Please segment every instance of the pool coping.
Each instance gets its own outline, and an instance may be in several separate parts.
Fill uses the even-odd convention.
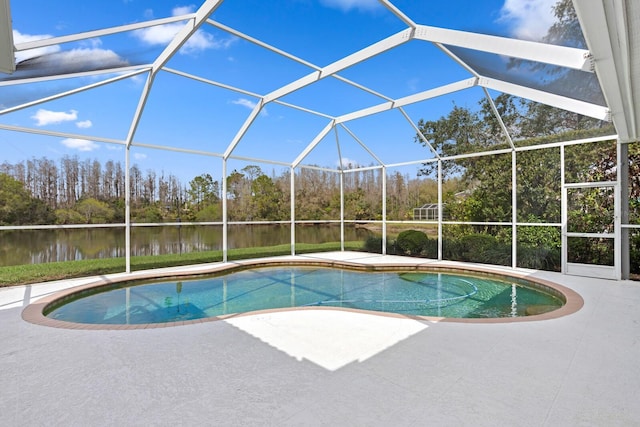
[[[22,318],[29,323],[56,328],[86,330],[134,330],[164,328],[216,321],[243,316],[249,316],[274,312],[285,312],[307,310],[324,310],[343,311],[398,318],[408,318],[421,321],[484,324],[529,322],[555,319],[570,315],[580,310],[584,304],[583,298],[575,291],[565,286],[518,271],[471,265],[425,263],[425,259],[407,260],[400,262],[383,262],[371,264],[343,260],[281,257],[277,258],[242,260],[229,263],[200,265],[185,269],[167,269],[144,271],[109,277],[101,276],[90,282],[47,295],[26,306],[22,312]],[[489,318],[455,318],[411,315],[338,307],[290,307],[261,310],[182,321],[159,323],[114,325],[110,324],[87,324],[63,321],[49,318],[43,314],[50,305],[62,298],[90,289],[135,280],[184,278],[210,274],[225,273],[259,267],[285,266],[283,265],[330,267],[361,271],[379,272],[390,271],[414,271],[469,274],[518,279],[530,282],[536,287],[559,296],[566,302],[563,306],[550,312],[519,317]]]

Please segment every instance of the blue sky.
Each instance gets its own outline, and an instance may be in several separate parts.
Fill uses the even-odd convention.
[[[309,68],[207,24],[168,62],[167,67],[248,91],[242,94],[161,71],[155,81],[133,141],[141,143],[222,154],[259,99],[250,94],[264,95],[313,71]],[[214,13],[211,19],[280,49],[320,68],[406,28],[403,23],[375,0],[226,0]],[[13,163],[34,157],[56,160],[64,156],[125,162],[122,146],[91,140],[91,136],[125,140],[145,81],[144,74],[81,93],[0,115],[0,124],[81,135],[77,138],[24,134],[0,129],[0,161]],[[15,43],[191,13],[200,6],[200,2],[117,0],[97,2],[67,0],[63,3],[40,0],[12,0],[11,5]],[[419,24],[529,39],[540,39],[552,22],[551,7],[556,0],[468,0],[432,1],[396,0],[393,5]],[[339,75],[391,98],[398,98],[471,77],[430,43],[413,41],[342,71]],[[81,67],[91,61],[119,65],[135,65],[153,62],[182,24],[178,23],[50,47],[45,51],[21,51],[16,58],[38,69],[74,61]],[[291,162],[327,124],[329,119],[273,103],[268,103],[232,154],[239,156]],[[393,110],[347,123],[348,129],[385,163],[397,163],[430,157],[426,149],[413,142],[415,132],[400,112]],[[283,97],[282,101],[335,117],[381,103],[385,100],[333,78],[328,78]],[[144,171],[151,169],[180,177],[185,183],[198,174],[209,173],[220,180],[220,159],[213,157],[132,147],[132,161]],[[329,134],[303,163],[335,168],[340,154],[345,162],[367,166],[376,162],[346,130],[338,131],[339,152],[335,134]],[[103,75],[12,86],[0,86],[0,110],[115,76]],[[476,88],[405,107],[412,121],[435,119],[447,114],[454,103],[474,108],[484,93]],[[229,170],[240,169],[248,163],[240,160],[229,163]],[[279,165],[260,164],[266,172],[283,170]],[[54,65],[46,62],[52,53],[57,59]]]

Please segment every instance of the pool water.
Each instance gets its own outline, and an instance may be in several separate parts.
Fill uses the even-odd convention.
[[[503,280],[480,276],[476,277],[444,273],[418,272],[368,272],[312,267],[270,267],[238,271],[219,276],[186,280],[122,284],[108,290],[77,298],[56,307],[45,314],[50,318],[79,323],[102,324],[132,324],[161,323],[197,319],[267,309],[309,306],[324,306],[390,312],[410,315],[467,318],[515,317],[541,313],[559,308],[563,305],[562,299],[514,279]]]

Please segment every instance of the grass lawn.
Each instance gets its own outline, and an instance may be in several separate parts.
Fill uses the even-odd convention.
[[[125,272],[125,258],[110,258],[108,259],[98,259],[0,267],[0,287],[4,287],[57,280]],[[222,250],[164,255],[131,257],[131,270],[133,271],[222,261],[223,255]],[[232,249],[228,250],[228,259],[232,260],[287,255],[292,252],[289,244],[275,246],[252,248]],[[340,242],[331,242],[320,244],[296,244],[296,254],[340,250]],[[344,242],[345,250],[362,250],[363,244],[360,240],[351,242]]]

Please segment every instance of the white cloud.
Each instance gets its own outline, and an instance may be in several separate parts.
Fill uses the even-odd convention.
[[[62,144],[68,148],[74,149],[80,151],[86,152],[87,151],[92,151],[98,149],[99,145],[93,142],[88,140],[71,138],[68,138],[61,141]]]
[[[256,107],[257,103],[254,101],[244,98],[239,98],[239,99],[231,101],[232,104],[239,105],[247,108],[252,110]],[[260,112],[260,114],[264,116],[268,116],[268,114],[267,110],[264,106]]]
[[[139,30],[134,33],[140,40],[149,45],[164,45],[169,43],[177,33],[183,25],[179,23],[169,24],[151,27]]]
[[[505,0],[500,12],[499,21],[507,23],[511,28],[511,35],[520,39],[538,41],[547,34],[547,32],[554,22],[553,7],[557,2],[557,0]]]
[[[103,43],[101,39],[97,38],[90,38],[92,39],[88,39],[80,41],[80,44],[84,47],[86,47],[94,49],[99,49],[102,45]]]
[[[193,5],[189,6],[181,6],[175,7],[172,11],[172,15],[175,16],[184,15],[188,14],[193,13],[195,9]]]
[[[55,60],[62,64],[68,63],[70,64],[74,64],[74,68],[83,69],[99,69],[130,65],[127,61],[111,50],[92,48],[77,48],[71,50],[58,52],[55,56]]]
[[[135,36],[144,43],[148,45],[167,45],[184,26],[184,22],[178,22],[156,26],[138,30],[134,32]],[[195,53],[209,49],[227,49],[236,39],[230,38],[219,40],[212,35],[201,30],[197,30],[180,49],[180,53],[187,54]],[[193,12],[193,5],[186,7],[177,7],[173,9],[172,14],[174,16],[184,15]],[[148,10],[147,13],[153,13]]]
[[[71,110],[68,112],[59,112],[42,109],[40,109],[30,118],[36,120],[36,126],[43,126],[51,124],[56,124],[61,123],[67,121],[73,121],[77,120],[77,110]]]
[[[382,7],[378,0],[321,0],[321,3],[327,7],[336,8],[346,12],[350,11],[352,9],[364,11],[370,11]]]
[[[80,121],[76,122],[76,126],[79,128],[84,128],[82,129],[91,128],[92,126],[92,124],[91,120],[83,120],[85,121]]]
[[[138,160],[142,160],[147,158],[147,156],[146,154],[138,153],[134,153],[134,159]]]
[[[18,64],[27,60],[31,60],[27,63],[23,64],[25,67],[29,66],[35,69],[47,69],[47,73],[52,74],[91,69],[101,69],[113,67],[130,65],[129,63],[111,50],[104,49],[100,48],[102,43],[100,39],[90,39],[82,42],[83,47],[62,51],[59,45],[16,52],[16,63]],[[45,39],[53,37],[50,35],[31,35],[23,34],[16,30],[12,30],[15,44]]]
[[[230,102],[233,104],[238,105],[240,105],[250,109],[254,109],[256,107],[257,103],[254,101],[249,100],[244,98],[241,98]]]
[[[104,69],[125,66],[129,65],[128,61],[122,58],[117,54],[111,50],[104,49],[93,47],[82,47],[69,50],[63,51],[56,47],[55,49],[32,49],[24,52],[20,52],[16,55],[17,59],[18,68],[24,72],[28,76],[36,77],[46,75],[64,74],[73,72]],[[94,41],[86,44],[99,47],[99,42]]]
[[[15,53],[16,63],[19,63],[25,60],[53,53],[60,51],[60,47],[57,45],[34,49],[17,52]],[[23,34],[13,28],[13,36],[14,44],[18,44],[23,43],[45,39],[53,37],[52,35],[35,35]]]

